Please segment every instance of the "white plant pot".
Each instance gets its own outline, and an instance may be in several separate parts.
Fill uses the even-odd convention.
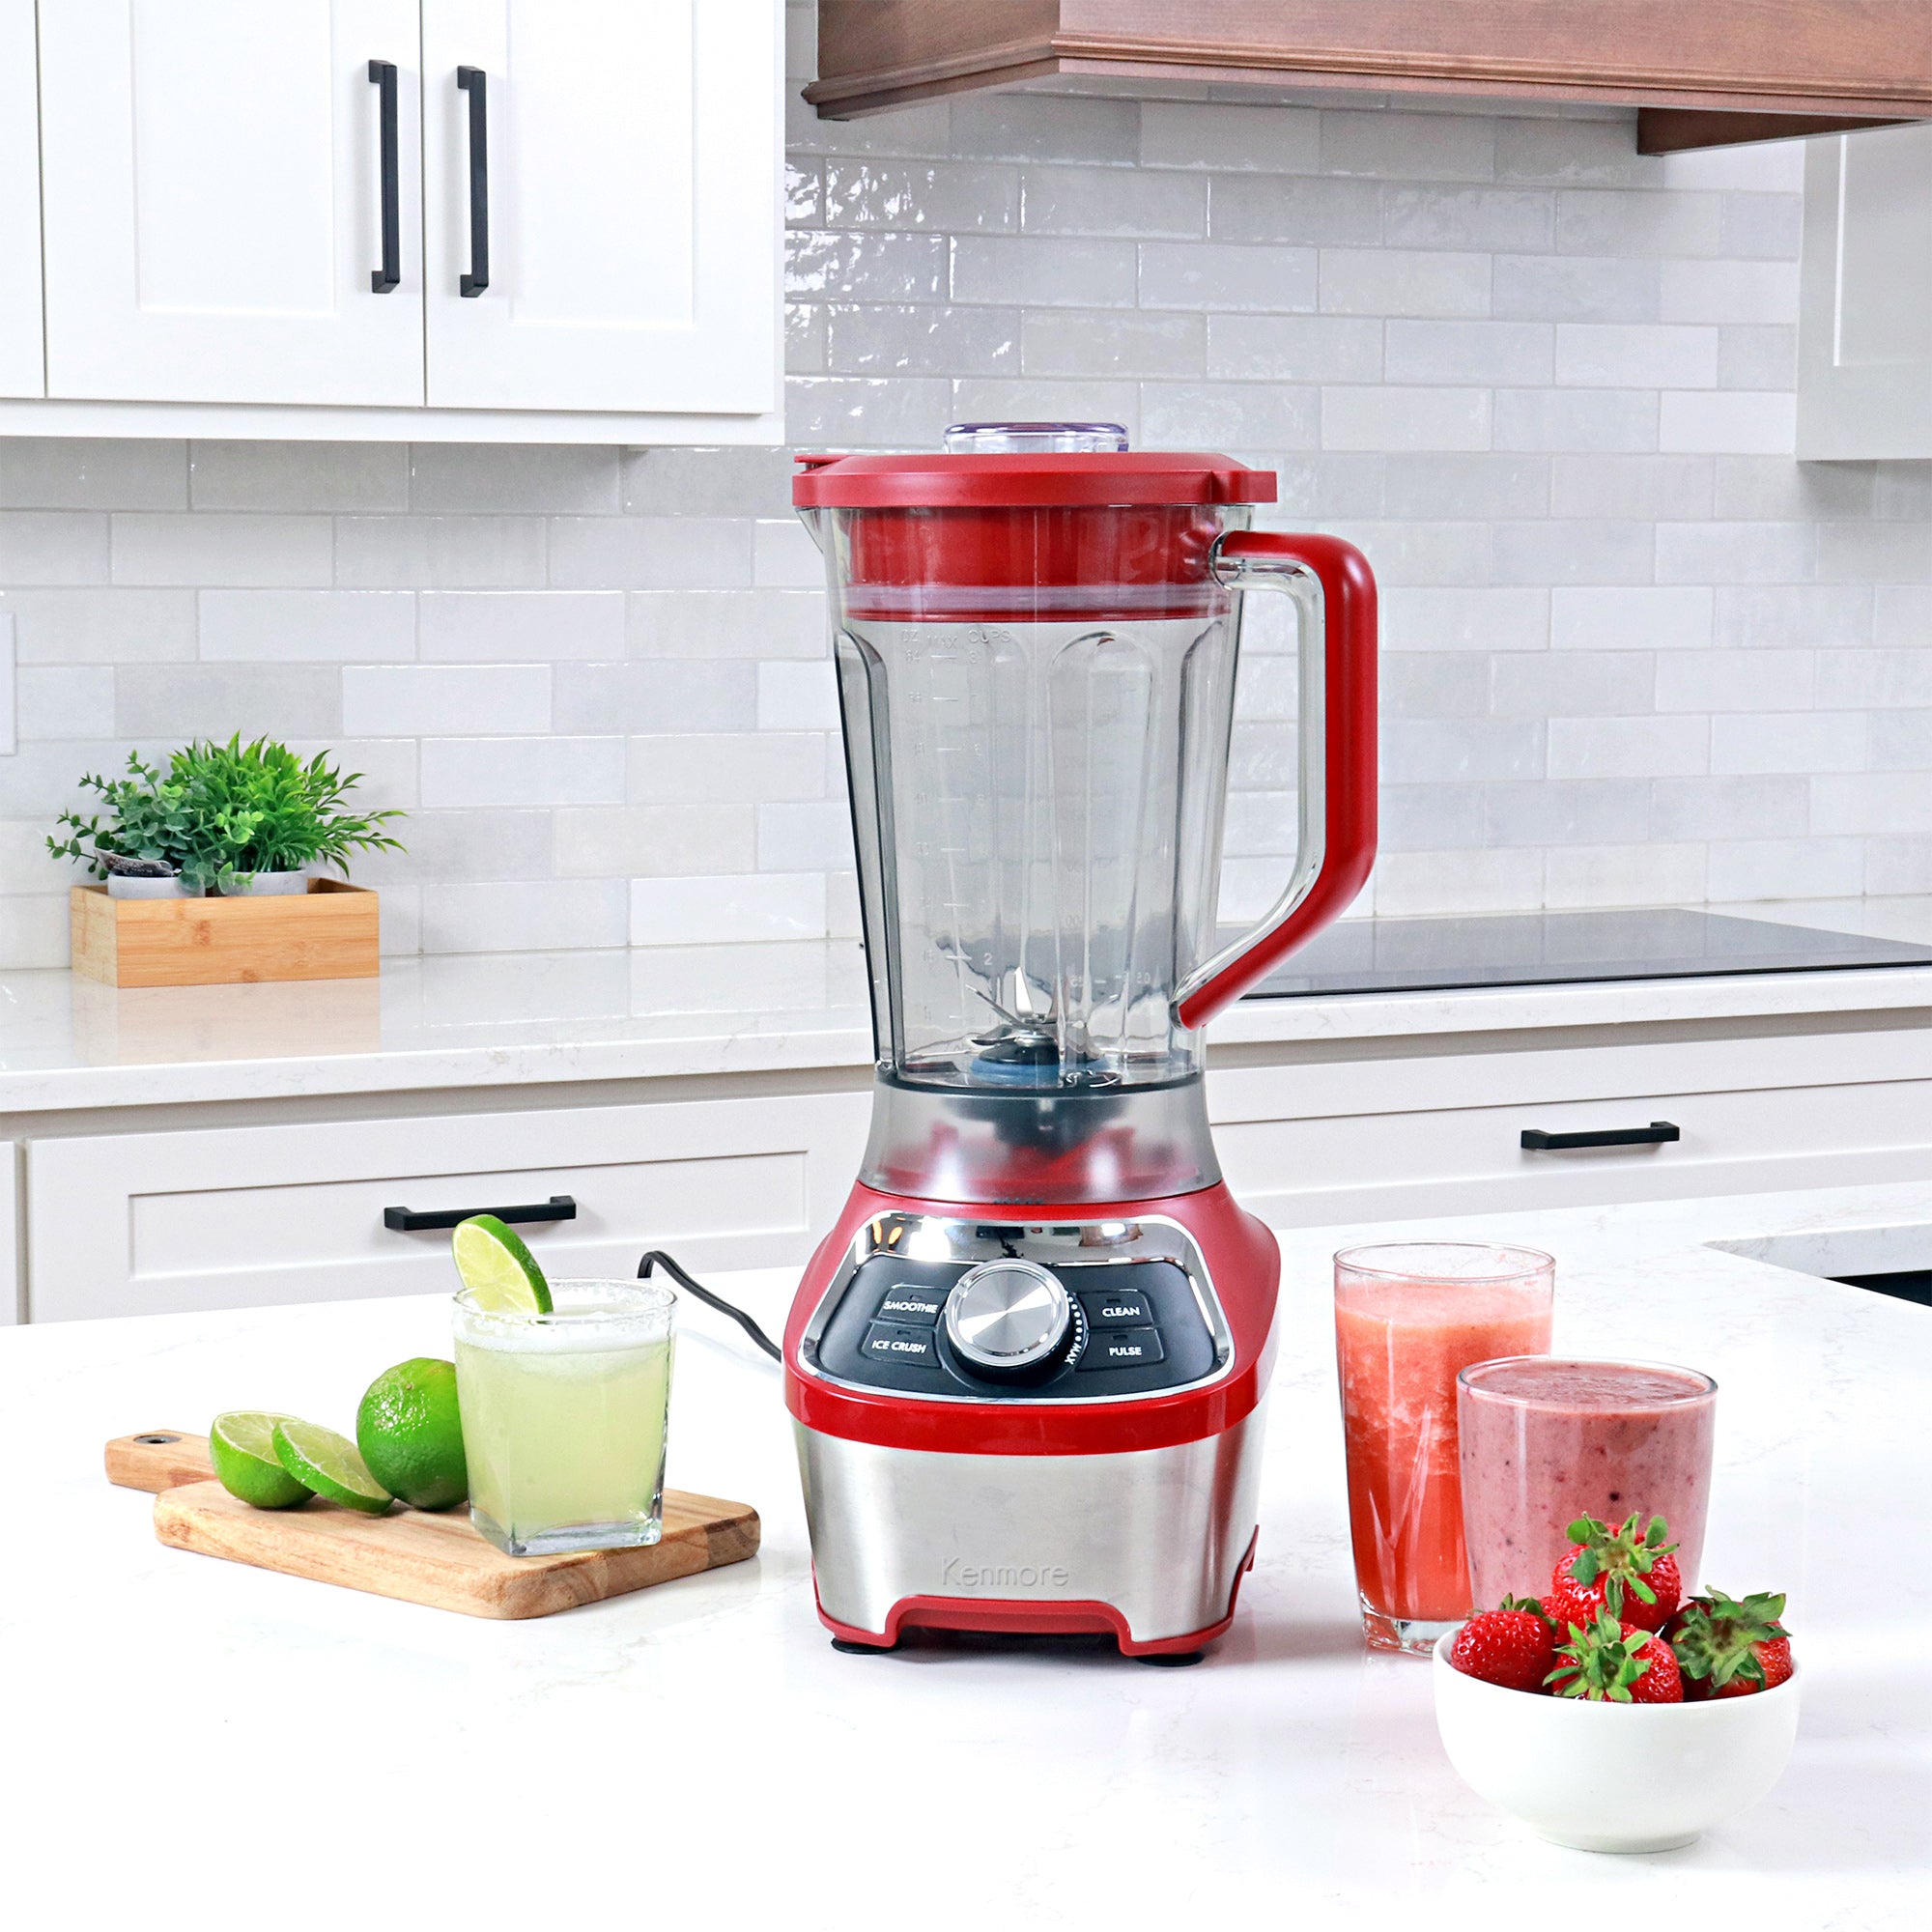
[[[109,873],[106,882],[109,897],[123,899],[147,899],[169,898],[202,895],[185,889],[178,876],[151,877]]]
[[[1448,1662],[1452,1632],[1435,1646],[1434,1666],[1436,1718],[1442,1742],[1454,1768],[1477,1794],[1555,1843],[1591,1852],[1638,1853],[1676,1849],[1768,1795],[1789,1761],[1798,1721],[1802,1670],[1775,1690],[1728,1699],[1686,1704],[1628,1705],[1538,1695],[1494,1686],[1461,1673]]]
[[[272,895],[305,895],[309,886],[309,874],[304,870],[284,872],[263,872],[247,875],[238,882],[237,895],[268,896]]]

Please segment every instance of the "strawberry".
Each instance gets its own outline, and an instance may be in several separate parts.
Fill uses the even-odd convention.
[[[1671,1646],[1658,1634],[1616,1617],[1604,1609],[1587,1625],[1572,1626],[1569,1642],[1558,1647],[1556,1664],[1548,1679],[1556,1695],[1597,1701],[1656,1704],[1684,1702],[1683,1679]]]
[[[1740,1602],[1713,1589],[1689,1601],[1671,1621],[1668,1635],[1684,1675],[1686,1697],[1692,1701],[1747,1695],[1781,1685],[1793,1674],[1789,1634],[1780,1621],[1786,1600],[1782,1593],[1756,1593]]]
[[[1677,1546],[1666,1542],[1667,1527],[1662,1517],[1652,1516],[1648,1527],[1638,1530],[1639,1515],[1634,1511],[1624,1523],[1613,1527],[1584,1516],[1566,1528],[1573,1547],[1556,1564],[1551,1594],[1558,1600],[1558,1625],[1587,1625],[1604,1609],[1645,1630],[1662,1631],[1678,1607],[1682,1597],[1682,1583],[1674,1552]]]
[[[1541,1694],[1555,1661],[1555,1629],[1537,1603],[1505,1597],[1498,1609],[1477,1613],[1464,1624],[1452,1642],[1448,1660],[1460,1672],[1500,1687]]]

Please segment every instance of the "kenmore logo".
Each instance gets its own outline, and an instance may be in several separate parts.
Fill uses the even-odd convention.
[[[1004,1587],[1027,1589],[1044,1587],[1066,1588],[1070,1581],[1070,1574],[1066,1566],[1019,1564],[982,1565],[971,1564],[956,1556],[947,1560],[942,1569],[941,1582],[970,1589]]]

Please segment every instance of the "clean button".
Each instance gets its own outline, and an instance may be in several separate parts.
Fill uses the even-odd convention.
[[[1090,1324],[1095,1328],[1112,1328],[1150,1325],[1155,1320],[1149,1297],[1145,1293],[1133,1292],[1112,1293],[1086,1292],[1080,1297]]]

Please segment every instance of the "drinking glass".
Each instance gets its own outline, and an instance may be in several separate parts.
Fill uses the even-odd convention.
[[[1335,1255],[1335,1312],[1351,1533],[1365,1636],[1372,1647],[1426,1654],[1443,1633],[1471,1612],[1470,1585],[1463,1538],[1457,1420],[1457,1374],[1468,1363],[1548,1349],[1555,1267],[1550,1256],[1531,1248],[1479,1243],[1425,1241],[1349,1248]]]
[[[1539,1596],[1549,1591],[1555,1565],[1570,1546],[1566,1525],[1585,1515],[1615,1524],[1636,1512],[1645,1523],[1655,1514],[1667,1520],[1687,1595],[1698,1585],[1711,1478],[1717,1385],[1710,1376],[1676,1366],[1531,1355],[1473,1364],[1457,1378],[1463,1523],[1475,1605],[1491,1608],[1506,1595]]]
[[[463,1440],[469,1468],[471,1524],[502,1551],[514,1556],[654,1544],[662,1535],[662,1500],[675,1296],[661,1284],[617,1280],[566,1280],[551,1283],[554,1311],[543,1316],[484,1312],[467,1290],[455,1296],[455,1350]]]

